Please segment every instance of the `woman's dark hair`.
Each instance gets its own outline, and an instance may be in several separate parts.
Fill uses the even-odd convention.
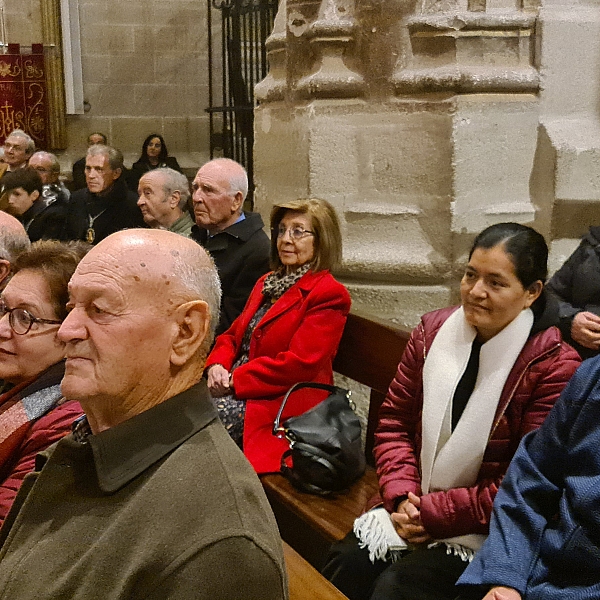
[[[161,150],[158,156],[159,162],[165,162],[168,155],[168,151],[164,140],[162,136],[158,134],[154,133],[148,136],[144,141],[142,147],[142,152],[140,158],[143,162],[148,162],[149,160],[147,153],[147,148],[150,142],[154,138],[158,138],[161,143]]]
[[[498,245],[502,245],[505,251],[510,257],[514,267],[515,274],[525,289],[529,288],[532,284],[539,280],[545,283],[547,276],[548,247],[543,236],[530,227],[510,222],[492,225],[481,232],[475,239],[469,254],[469,259],[477,248],[490,249]]]
[[[5,192],[9,192],[15,189],[21,188],[31,195],[34,191],[38,191],[41,195],[43,188],[43,184],[39,173],[34,169],[30,167],[19,169],[6,173],[2,179],[3,188]]]

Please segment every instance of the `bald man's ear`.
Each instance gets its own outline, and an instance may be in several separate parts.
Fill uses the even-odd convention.
[[[232,206],[233,212],[241,212],[244,200],[243,195],[241,191],[238,191],[233,198]]]
[[[11,265],[9,261],[5,259],[0,259],[0,289],[3,289],[7,282],[9,276],[11,272]]]
[[[209,333],[210,325],[210,316],[207,302],[198,300],[185,303],[177,308],[177,318],[178,328],[176,336],[173,342],[170,359],[172,365],[180,367],[185,365],[196,353],[203,343]]]

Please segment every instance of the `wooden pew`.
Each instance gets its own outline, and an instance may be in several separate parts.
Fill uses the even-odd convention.
[[[377,490],[377,479],[373,467],[368,465],[366,474],[348,490],[333,497],[320,497],[302,492],[294,488],[283,476],[276,474],[263,476],[261,480],[278,522],[282,537],[287,542],[315,567],[320,568],[331,543],[343,538],[351,529],[355,518],[360,515],[367,501]],[[334,364],[335,371],[371,388],[365,453],[369,464],[373,464],[372,449],[379,408],[384,399],[409,337],[409,333],[386,322],[359,313],[350,313]]]
[[[347,600],[347,597],[338,590],[313,567],[292,548],[284,542],[284,555],[288,577],[289,589],[289,600]]]

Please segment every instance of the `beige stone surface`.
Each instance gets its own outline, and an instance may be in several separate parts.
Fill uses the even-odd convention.
[[[204,110],[209,105],[207,73],[206,3],[189,0],[131,0],[124,2],[117,0],[81,0],[79,4],[80,16],[84,97],[90,110],[86,114],[67,116],[68,150],[60,155],[62,167],[68,171],[71,163],[83,154],[88,133],[97,130],[107,133],[110,142],[121,149],[129,162],[138,158],[143,138],[155,131],[163,134],[170,150],[187,169],[195,168],[208,157],[208,118]],[[27,44],[41,40],[40,0],[5,0],[9,41]]]
[[[530,198],[529,181],[535,156],[539,116],[537,98],[529,94],[476,94],[456,97],[453,122],[454,202],[452,231],[476,233],[495,222],[504,221],[514,221],[527,224],[535,221],[535,208]]]
[[[346,0],[283,1],[268,47],[274,68],[256,90],[262,104],[256,111],[255,165],[258,208],[265,216],[277,200],[307,195],[323,197],[334,203],[341,220],[344,239],[344,264],[338,273],[351,290],[355,307],[413,326],[421,313],[457,301],[457,286],[473,236],[487,226],[504,220],[535,225],[551,242],[551,269],[556,269],[590,224],[600,222],[600,4],[599,0],[528,0],[517,5],[508,0],[353,3]],[[328,38],[321,39],[318,32],[328,29]]]
[[[390,321],[404,328],[412,328],[418,323],[422,314],[444,306],[452,305],[458,301],[458,294],[450,286],[436,285],[389,285],[350,281],[342,279],[352,295],[353,308],[367,314],[373,314]]]

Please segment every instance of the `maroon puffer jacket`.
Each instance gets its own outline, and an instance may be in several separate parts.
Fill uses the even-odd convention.
[[[562,340],[559,329],[551,327],[530,337],[512,369],[503,389],[476,485],[469,488],[456,488],[443,492],[432,492],[421,497],[421,518],[426,530],[435,540],[473,533],[487,534],[492,505],[497,490],[521,438],[530,431],[539,427],[543,421],[581,361],[577,353]],[[411,492],[421,496],[419,461],[421,445],[421,419],[423,398],[422,371],[426,355],[441,325],[459,307],[451,307],[425,314],[419,325],[414,329],[380,412],[374,451],[381,494],[386,510],[393,512],[397,499]]]

